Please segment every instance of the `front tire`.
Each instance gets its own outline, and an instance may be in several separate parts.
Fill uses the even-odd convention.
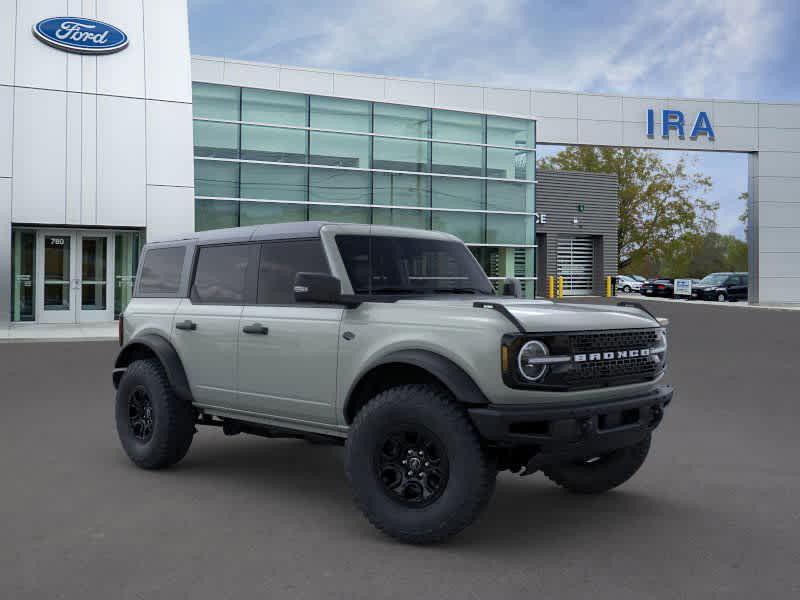
[[[162,469],[179,462],[185,455],[190,447],[194,432],[194,411],[191,405],[177,397],[160,362],[154,359],[134,361],[126,370],[118,386],[115,411],[117,431],[123,448],[130,459],[138,466],[145,469]]]
[[[721,292],[717,294],[717,301],[720,302],[726,302],[727,300],[727,295]]]
[[[629,285],[625,285],[622,289],[623,292],[627,293],[631,293],[631,288]]]
[[[454,535],[473,522],[488,503],[494,488],[496,476],[495,464],[481,447],[480,440],[462,407],[456,404],[449,393],[431,385],[405,385],[387,390],[373,398],[359,413],[351,427],[346,444],[346,470],[356,503],[371,523],[381,531],[403,542],[418,544],[438,542]]]
[[[548,466],[542,469],[545,475],[555,483],[574,493],[585,494],[594,494],[606,492],[626,482],[637,472],[644,462],[649,452],[651,441],[651,437],[649,433],[642,441],[634,445],[616,450],[608,454],[588,460],[575,461]]]

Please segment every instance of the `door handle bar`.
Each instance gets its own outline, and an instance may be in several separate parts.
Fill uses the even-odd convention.
[[[188,320],[183,321],[175,324],[175,328],[181,330],[192,331],[197,329],[197,325],[195,322]]]
[[[268,335],[269,329],[263,326],[259,323],[255,323],[250,325],[244,326],[242,330],[244,333],[251,334],[255,334]]]

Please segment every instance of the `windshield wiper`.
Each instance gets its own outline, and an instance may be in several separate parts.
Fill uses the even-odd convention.
[[[455,287],[453,288],[436,288],[432,290],[435,293],[441,293],[464,294],[475,294],[486,293],[481,290],[475,288],[463,287]]]

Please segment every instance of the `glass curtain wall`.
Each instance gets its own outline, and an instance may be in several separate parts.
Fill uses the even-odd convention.
[[[303,220],[318,220],[395,225],[453,233],[468,243],[488,274],[498,282],[510,274],[522,278],[528,296],[534,290],[535,121],[525,119],[200,83],[193,84],[196,203],[196,230]]]

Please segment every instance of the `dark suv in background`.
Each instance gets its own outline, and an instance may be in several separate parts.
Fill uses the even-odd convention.
[[[640,289],[640,294],[647,296],[672,298],[674,295],[674,280],[670,279],[656,279],[643,284]]]
[[[740,300],[747,300],[748,294],[748,273],[744,272],[723,272],[709,274],[698,283],[692,286],[692,298],[703,300],[715,300],[720,302]]]

